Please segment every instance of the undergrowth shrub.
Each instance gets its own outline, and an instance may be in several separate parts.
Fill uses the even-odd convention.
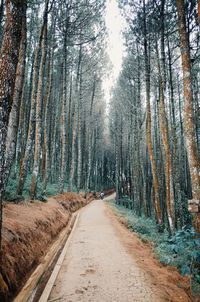
[[[18,182],[18,178],[16,177],[10,177],[7,184],[5,198],[6,200],[17,201],[17,197],[16,193]],[[46,195],[47,197],[57,195],[59,192],[59,184],[58,182],[56,183],[48,183],[47,186],[46,191]],[[30,196],[31,178],[31,174],[28,174],[24,187],[23,193],[23,197],[27,200]],[[42,180],[40,181],[39,179],[37,186],[37,196],[41,196],[43,193],[43,189]],[[64,186],[64,191],[67,191],[67,187],[68,185],[66,182]],[[75,191],[76,191],[74,187],[73,189]]]
[[[155,253],[159,261],[167,265],[172,265],[177,267],[182,275],[189,275],[193,280],[193,284],[200,283],[200,239],[196,236],[193,228],[189,225],[184,226],[183,228],[177,231],[174,235],[170,237],[166,229],[163,233],[159,233],[155,220],[144,216],[138,217],[134,211],[121,205],[117,205],[115,201],[111,201],[110,204],[117,214],[126,218],[128,228],[137,233],[142,240],[147,241],[153,243]]]

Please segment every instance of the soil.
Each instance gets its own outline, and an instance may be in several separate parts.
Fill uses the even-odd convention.
[[[165,297],[164,301],[179,302],[200,301],[198,297],[194,298],[191,294],[190,285],[190,281],[189,277],[185,276],[185,277],[180,274],[177,268],[160,263],[156,257],[153,249],[153,245],[147,242],[141,241],[137,234],[133,232],[128,229],[127,222],[124,217],[118,216],[108,205],[106,209],[106,214],[111,221],[115,231],[116,235],[117,235],[129,254],[135,259],[138,266],[148,274],[151,279],[151,281],[162,293],[162,297]]]
[[[189,302],[194,301],[190,294],[190,286],[189,279],[181,276],[175,268],[164,266],[155,259],[151,246],[140,241],[136,234],[129,231],[126,227],[124,220],[118,218],[104,201],[97,200],[93,202],[81,211],[79,220],[71,241],[62,266],[48,301],[59,301],[74,302],[78,301],[87,302],[109,302],[113,301],[118,302],[164,302],[168,301],[177,302]]]
[[[88,194],[87,199],[80,195],[73,193],[64,193],[48,199],[49,200],[45,203],[38,201],[16,204],[6,203],[3,209],[4,217],[3,222],[2,245],[2,262],[0,274],[0,301],[11,301],[13,298],[20,290],[33,271],[42,260],[44,256],[61,231],[68,223],[73,212],[74,212],[86,204],[93,199],[92,194]]]

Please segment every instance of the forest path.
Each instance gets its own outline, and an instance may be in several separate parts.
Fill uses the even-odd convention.
[[[120,236],[120,232],[116,231],[115,223],[118,223],[118,227],[124,228],[117,220],[114,214],[110,214],[110,210],[102,200],[97,200],[81,210],[79,220],[71,240],[60,271],[58,275],[48,301],[59,301],[74,302],[78,301],[85,302],[109,302],[113,301],[117,302],[148,302],[175,301],[167,298],[166,292],[159,289],[159,285],[152,281],[150,275],[142,268],[138,266],[137,261],[134,256],[129,253]],[[179,301],[188,301],[180,297]],[[114,198],[112,196],[107,198]]]

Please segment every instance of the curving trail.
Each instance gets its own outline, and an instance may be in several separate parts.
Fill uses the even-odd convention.
[[[164,290],[160,290],[158,284],[152,281],[150,275],[145,269],[138,266],[137,261],[127,250],[122,240],[116,231],[111,217],[107,213],[107,207],[103,201],[98,200],[93,202],[82,210],[80,216],[79,220],[71,241],[62,266],[48,301],[59,301],[74,302],[78,301],[85,302],[109,302],[113,301],[117,302],[156,302],[169,301],[168,296]]]

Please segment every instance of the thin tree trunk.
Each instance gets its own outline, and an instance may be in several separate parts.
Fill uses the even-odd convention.
[[[174,231],[175,224],[174,199],[173,184],[172,175],[172,171],[171,154],[169,141],[168,124],[165,107],[164,100],[164,96],[163,85],[161,81],[160,83],[160,89],[159,110],[160,130],[161,134],[163,143],[163,147],[165,152],[165,172],[166,192],[166,199],[167,213],[170,229],[173,234]]]
[[[48,15],[48,6],[49,0],[46,0],[45,4],[45,8],[43,20],[43,26],[41,41],[41,50],[42,50],[40,66],[39,71],[38,86],[37,90],[36,107],[36,119],[35,140],[35,144],[34,161],[32,175],[30,193],[32,199],[36,198],[37,188],[37,184],[39,172],[39,168],[41,153],[42,130],[42,99],[43,83],[45,67],[47,51],[47,37]]]
[[[72,191],[73,187],[73,183],[75,170],[75,145],[77,134],[77,117],[76,119],[77,114],[76,109],[77,111],[76,105],[75,103],[75,105],[73,117],[73,122],[72,139],[72,147],[71,151],[72,155],[71,161],[70,172],[69,182],[68,189],[69,192]]]
[[[152,167],[153,182],[155,203],[155,207],[156,217],[159,227],[163,228],[162,227],[162,222],[163,224],[160,205],[159,186],[157,171],[153,148],[152,140],[151,125],[151,116],[150,95],[150,70],[148,54],[147,36],[146,21],[146,17],[145,0],[143,0],[144,23],[144,41],[145,63],[145,73],[146,95],[146,110],[147,114],[146,121],[146,137],[149,155]]]
[[[44,137],[43,150],[43,154],[44,158],[43,159],[44,163],[43,176],[43,192],[44,196],[46,193],[46,189],[50,173],[50,150],[49,146],[50,134],[50,104],[52,95],[53,77],[53,53],[52,55],[53,50],[51,50],[49,56],[49,67],[47,83],[46,92],[46,99],[44,102],[45,109],[44,118]]]
[[[66,180],[67,157],[67,88],[68,72],[67,65],[68,51],[67,44],[69,20],[68,11],[67,9],[66,14],[67,12],[66,18],[64,38],[64,50],[63,54],[64,58],[63,63],[63,76],[62,97],[62,105],[61,126],[61,141],[62,145],[61,156],[61,171],[59,183],[59,193],[63,193],[64,188],[64,184]]]
[[[170,49],[169,38],[168,39],[168,50],[169,70],[169,76],[170,94],[171,108],[172,116],[171,135],[172,133],[173,154],[172,161],[173,159],[173,170],[174,178],[175,196],[175,200],[177,200],[177,206],[178,204],[177,211],[177,215],[175,215],[176,223],[176,227],[178,226],[177,223],[177,218],[179,217],[180,222],[180,226],[182,227],[184,223],[184,215],[182,201],[183,203],[183,193],[181,189],[180,182],[180,169],[179,160],[178,143],[176,127],[175,106],[174,94],[173,81],[172,68],[171,53]]]
[[[87,171],[86,188],[86,192],[88,192],[90,187],[91,170],[92,160],[92,139],[93,135],[92,126],[92,113],[94,101],[95,96],[96,84],[96,79],[94,79],[92,93],[92,95],[90,107],[89,123],[88,134],[88,160]]]
[[[173,234],[175,227],[175,215],[174,196],[172,166],[171,152],[170,148],[169,137],[168,123],[167,114],[165,107],[164,90],[165,92],[165,79],[166,75],[165,66],[164,40],[164,0],[162,0],[161,15],[162,16],[161,21],[161,59],[160,61],[158,46],[156,42],[157,61],[158,65],[159,85],[159,107],[158,105],[159,111],[159,119],[160,131],[162,139],[164,152],[165,156],[165,174],[166,196],[166,204],[167,214],[170,230]],[[161,68],[162,65],[162,70]]]
[[[119,154],[118,139],[116,134],[115,136],[115,183],[116,199],[116,203],[119,203],[120,194],[119,193]]]
[[[31,104],[30,117],[28,129],[28,133],[25,151],[20,167],[19,179],[17,189],[17,195],[22,195],[25,182],[28,171],[28,165],[32,148],[33,148],[34,136],[35,128],[35,124],[36,104],[36,100],[38,81],[39,60],[40,44],[35,50],[34,61],[34,65],[33,70],[34,68],[33,75],[33,79],[31,95]]]
[[[63,193],[64,188],[64,184],[65,180],[66,172],[67,148],[67,133],[66,129],[67,125],[67,103],[66,84],[66,75],[67,77],[66,71],[67,73],[66,66],[66,59],[63,63],[63,77],[62,84],[63,82],[62,93],[62,101],[61,128],[61,141],[62,145],[61,164],[61,171],[59,183],[59,192],[62,193]],[[65,58],[66,56],[66,50],[65,52]]]
[[[82,76],[82,45],[80,45],[79,52],[78,72],[77,73],[77,95],[78,99],[77,118],[77,141],[78,139],[77,145],[78,149],[77,164],[77,191],[79,192],[81,184],[82,166],[82,92],[82,84],[83,80]]]
[[[24,12],[22,24],[22,29],[19,54],[19,59],[16,72],[15,86],[14,90],[13,99],[13,105],[10,113],[8,129],[7,135],[6,146],[5,172],[4,186],[7,187],[6,186],[10,172],[14,157],[15,157],[17,137],[19,121],[19,117],[21,102],[23,88],[24,82],[25,71],[26,57],[26,15]]]
[[[80,76],[79,91],[78,108],[78,155],[77,172],[77,190],[79,193],[81,186],[82,168],[82,122],[83,124],[82,117],[82,104],[83,100],[82,91],[82,80],[83,82],[82,75],[82,68],[80,68]]]

